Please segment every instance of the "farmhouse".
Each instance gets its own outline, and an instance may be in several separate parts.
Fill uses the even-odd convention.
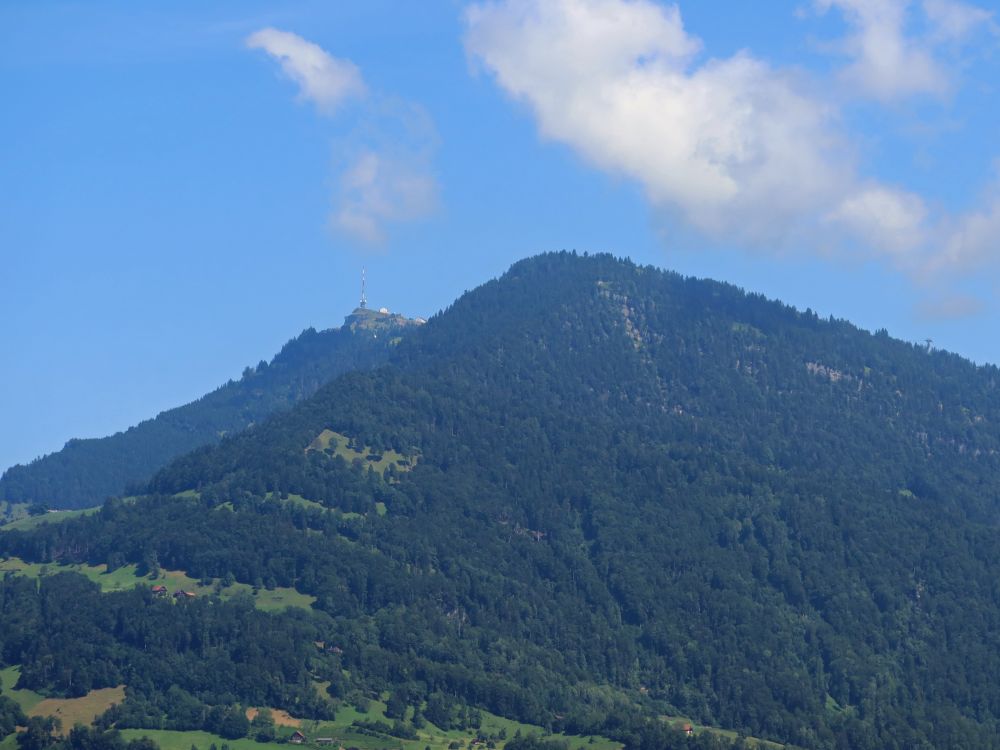
[[[688,736],[693,736],[694,732],[693,727],[691,723],[684,723],[682,727],[682,731]]]
[[[151,590],[154,595],[158,597],[162,597],[166,596],[168,592],[166,586],[162,585],[154,585]]]
[[[334,744],[334,739],[327,737],[320,738],[316,738],[315,742],[318,745],[330,745]]]
[[[288,741],[292,744],[303,744],[306,740],[306,736],[300,731],[295,731],[290,737]]]
[[[196,597],[195,593],[182,590],[176,591],[173,596],[176,600],[181,600],[192,599]]]

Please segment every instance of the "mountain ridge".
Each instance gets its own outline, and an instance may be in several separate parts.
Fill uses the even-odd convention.
[[[23,465],[10,466],[0,477],[0,500],[16,503],[38,503],[57,509],[73,509],[96,505],[109,496],[126,494],[173,458],[201,445],[214,443],[228,433],[237,432],[312,394],[324,383],[344,371],[375,366],[386,359],[394,336],[400,336],[416,322],[398,314],[383,314],[373,311],[364,326],[357,325],[357,310],[347,316],[342,327],[317,331],[310,327],[286,343],[270,362],[261,361],[256,367],[246,367],[239,381],[231,380],[197,400],[166,410],[127,429],[102,438],[70,439],[63,448]],[[380,331],[388,337],[378,341]]]

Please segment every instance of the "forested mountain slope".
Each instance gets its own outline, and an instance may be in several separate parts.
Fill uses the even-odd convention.
[[[809,748],[1000,747],[1000,398],[1000,372],[789,308],[725,285],[685,278],[610,258],[555,254],[531,258],[464,297],[397,346],[387,367],[343,375],[288,412],[176,461],[153,478],[147,499],[109,502],[99,514],[0,537],[0,553],[40,562],[136,563],[268,586],[292,586],[317,598],[310,637],[339,647],[309,667],[340,701],[356,691],[397,691],[416,707],[464,703],[558,729],[606,732],[639,749],[668,747],[656,716],[678,715]],[[104,651],[85,660],[68,649],[29,647],[24,634],[56,627],[44,620],[4,616],[0,647],[5,663],[22,663],[28,688],[73,691],[123,680],[131,687],[124,714],[141,723],[165,708],[169,677],[129,674],[130,634],[110,631]],[[265,685],[275,706],[310,711],[294,638],[259,673],[289,675],[243,687],[236,677],[211,691],[188,680],[184,689],[205,705],[256,699]],[[52,587],[38,591],[6,582],[7,612],[37,610],[33,596],[60,601]]]
[[[24,465],[11,466],[0,478],[0,499],[15,503],[41,503],[60,510],[98,505],[108,496],[122,495],[131,485],[146,482],[152,474],[178,456],[200,446],[218,442],[224,435],[238,432],[314,393],[319,387],[341,373],[357,369],[367,369],[386,361],[393,337],[400,335],[411,322],[400,316],[384,316],[366,310],[367,315],[351,314],[345,327],[317,332],[310,328],[286,344],[270,363],[262,361],[256,368],[246,368],[240,381],[231,381],[194,402],[164,412],[125,431],[104,438],[71,440],[61,450]]]

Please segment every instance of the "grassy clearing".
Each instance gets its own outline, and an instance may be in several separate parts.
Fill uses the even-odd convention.
[[[686,723],[691,723],[695,734],[707,733],[723,737],[731,741],[735,741],[739,737],[739,733],[735,731],[716,727],[698,725],[687,717],[671,716],[661,716],[660,718],[670,724],[679,727]],[[772,750],[779,750],[790,747],[779,743],[754,737],[747,736],[745,740],[748,747]]]
[[[314,747],[316,738],[326,737],[335,739],[334,750],[339,745],[367,750],[446,750],[451,742],[458,742],[465,748],[471,748],[476,735],[475,730],[442,730],[429,723],[419,731],[417,740],[407,740],[391,737],[375,737],[358,732],[350,726],[356,720],[393,722],[385,717],[385,703],[373,700],[364,714],[354,706],[338,705],[336,721],[326,722],[299,719],[279,710],[272,709],[279,737],[287,739],[297,727],[308,737],[306,747]],[[14,666],[0,672],[4,687],[4,692],[17,700],[29,698],[30,706],[24,708],[31,715],[53,715],[61,719],[64,733],[76,723],[91,724],[97,715],[124,698],[123,687],[94,691],[83,698],[63,700],[44,699],[30,691],[9,691],[8,686],[16,682],[18,671]],[[126,729],[121,732],[126,740],[148,737],[158,743],[162,750],[190,750],[192,745],[201,750],[208,750],[213,743],[220,750],[225,743],[232,750],[288,750],[288,743],[259,743],[252,739],[229,740],[206,732],[139,729]],[[500,717],[483,710],[481,730],[488,735],[497,735],[503,729],[508,739],[513,738],[517,732],[564,740],[573,748],[583,747],[587,750],[621,750],[621,744],[603,737],[576,736],[546,733],[542,728]],[[502,739],[496,743],[499,750],[503,750],[506,743]],[[14,746],[0,745],[0,750],[14,750]],[[248,717],[257,710],[248,709]],[[323,685],[317,685],[322,694]]]
[[[336,746],[356,747],[362,750],[384,750],[388,749],[419,750],[429,747],[433,750],[447,750],[449,743],[458,742],[468,749],[476,736],[476,730],[442,730],[429,723],[418,731],[418,739],[406,740],[393,737],[375,737],[358,732],[350,726],[356,720],[393,722],[385,717],[385,703],[372,700],[366,712],[362,713],[355,706],[343,705],[338,707],[335,720],[331,722],[302,721],[300,729],[308,738],[307,745],[313,745],[317,737],[333,738]],[[546,733],[542,728],[500,717],[481,710],[483,720],[480,729],[487,735],[497,735],[503,728],[509,740],[519,731],[523,734],[533,734],[567,741],[571,748],[585,747],[589,750],[621,750],[621,744],[602,737],[574,736]],[[496,746],[501,750],[507,744],[500,739]],[[291,729],[279,731],[284,735],[290,734]]]
[[[125,741],[147,737],[152,739],[160,746],[161,750],[190,750],[192,745],[201,750],[208,750],[213,743],[219,749],[225,744],[232,750],[288,750],[289,745],[276,743],[259,743],[252,739],[243,738],[234,740],[228,740],[216,735],[201,731],[184,731],[137,729],[124,729],[120,731]]]
[[[362,518],[363,514],[357,512],[345,511],[335,508],[325,506],[318,502],[304,498],[301,495],[289,494],[282,500],[276,493],[270,492],[267,496],[271,499],[277,499],[287,504],[297,505],[304,508],[315,510],[320,510],[332,514],[341,519],[348,520]],[[385,504],[378,501],[375,505],[375,510],[378,515],[383,516],[387,513],[387,508]],[[322,533],[309,529],[307,529],[307,533]]]
[[[311,595],[300,593],[295,588],[277,587],[272,590],[262,589],[254,596],[256,608],[266,611],[276,611],[294,607],[309,610],[317,599]],[[240,586],[245,584],[236,584]]]
[[[26,530],[34,528],[47,523],[59,523],[74,518],[95,513],[101,509],[98,507],[79,510],[65,511],[50,511],[41,515],[21,517],[2,526],[0,526],[0,530]]]
[[[333,514],[338,517],[346,519],[363,517],[361,514],[354,512],[346,512],[336,508],[328,507],[316,501],[305,498],[300,495],[292,494],[288,494],[283,500],[277,493],[269,492],[268,497],[273,500],[279,500],[287,504],[294,505],[313,510],[318,510]]]
[[[269,708],[276,727],[288,727],[297,728],[302,725],[302,720],[296,718],[292,716],[286,711],[279,709]],[[248,720],[253,721],[257,716],[261,709],[257,708],[247,708],[245,714]]]
[[[305,451],[316,451],[324,453],[329,456],[342,456],[349,464],[358,461],[370,466],[383,475],[390,466],[394,466],[397,471],[409,471],[417,461],[416,457],[410,458],[391,449],[387,450],[380,454],[374,453],[370,447],[362,445],[358,451],[349,447],[351,439],[343,434],[325,428],[307,447]]]
[[[27,516],[29,505],[26,503],[12,503],[4,500],[0,500],[0,530],[6,524]]]
[[[332,510],[318,502],[304,498],[300,495],[292,494],[288,494],[284,501],[289,504],[298,505],[305,508],[315,510]],[[271,498],[275,498],[275,493],[269,493]]]
[[[8,571],[29,577],[38,578],[63,572],[78,572],[98,584],[103,592],[129,590],[141,584],[150,586],[157,585],[165,586],[169,594],[182,590],[205,596],[216,594],[226,600],[242,595],[247,595],[253,598],[256,607],[265,611],[276,611],[291,607],[307,609],[316,601],[315,597],[299,592],[295,588],[281,587],[255,590],[249,584],[237,583],[225,588],[218,579],[213,579],[205,585],[181,571],[161,571],[159,578],[139,577],[135,565],[124,566],[108,573],[106,565],[91,566],[82,564],[63,565],[28,563],[18,558],[8,558],[0,561],[0,575]]]
[[[125,697],[124,685],[113,688],[106,688],[92,691],[83,697],[70,699],[45,699],[38,703],[27,713],[31,716],[52,716],[57,718],[61,721],[62,733],[67,734],[75,724],[91,725],[96,717],[108,710],[112,705],[121,703]]]
[[[26,713],[30,713],[33,708],[44,700],[44,696],[30,690],[19,690],[13,688],[20,676],[20,666],[15,665],[2,670],[0,670],[0,684],[2,684],[3,694],[16,702],[22,709]]]
[[[108,574],[106,565],[91,566],[84,564],[71,564],[67,565],[28,563],[18,558],[8,558],[0,561],[0,573],[12,572],[32,578],[38,578],[63,572],[75,572],[83,575],[99,585],[104,592],[128,590],[136,586],[141,579],[136,574],[136,565],[123,566]]]
[[[164,585],[170,594],[182,590],[205,596],[215,594],[224,599],[229,599],[244,595],[252,597],[257,608],[266,611],[276,611],[291,607],[309,609],[317,599],[313,596],[302,593],[293,588],[285,587],[276,587],[272,589],[261,588],[254,593],[254,588],[248,584],[236,583],[227,587],[222,586],[220,579],[212,579],[208,585],[204,585],[199,581],[190,577],[184,571],[162,571],[160,578],[154,580],[146,579],[152,584]]]
[[[749,324],[738,322],[732,322],[732,329],[734,332],[751,334],[755,338],[761,339],[762,338],[766,338],[766,335],[759,329]]]
[[[243,595],[253,598],[256,608],[266,611],[276,611],[291,607],[309,609],[317,599],[313,596],[302,593],[293,588],[279,587],[272,589],[261,588],[255,592],[254,587],[244,583],[235,583],[229,587],[222,586],[220,579],[211,579],[206,586],[200,581],[189,576],[183,571],[171,571],[163,570],[157,579],[146,578],[141,580],[149,585],[164,585],[170,595],[178,591],[188,591],[200,596],[218,595],[221,599],[230,599]]]

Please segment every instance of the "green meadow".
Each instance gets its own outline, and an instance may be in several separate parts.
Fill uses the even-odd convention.
[[[63,511],[52,511],[34,516],[23,516],[0,526],[0,530],[26,530],[34,528],[47,523],[58,523],[73,518],[95,513],[101,508],[96,507],[81,510]]]
[[[329,429],[324,429],[305,450],[321,452],[329,456],[340,456],[350,464],[357,460],[371,466],[383,476],[390,466],[394,467],[396,471],[409,471],[418,459],[405,456],[392,449],[388,449],[379,454],[367,446],[362,445],[359,450],[350,447],[351,439],[347,436]]]
[[[213,743],[219,748],[226,744],[231,750],[288,750],[288,745],[276,743],[261,743],[249,738],[230,740],[202,731],[183,731],[140,729],[125,729],[120,732],[126,740],[148,737],[156,742],[162,750],[190,750],[193,746],[200,750],[208,750]]]
[[[25,713],[30,713],[33,708],[44,700],[44,696],[30,690],[15,689],[14,686],[17,682],[20,676],[20,667],[16,665],[0,670],[0,683],[3,689],[3,694],[17,702]]]
[[[192,578],[182,571],[172,571],[162,570],[157,578],[138,576],[136,564],[126,565],[109,572],[105,564],[94,566],[83,564],[70,564],[66,565],[29,563],[17,558],[0,559],[0,574],[9,572],[34,578],[38,578],[63,572],[75,572],[85,576],[99,585],[104,592],[128,590],[138,585],[164,585],[170,595],[182,589],[200,596],[217,595],[225,600],[246,594],[253,599],[256,607],[267,612],[293,607],[309,609],[315,601],[315,597],[299,592],[295,588],[280,587],[256,590],[248,584],[238,583],[224,587],[219,579],[201,581]]]
[[[476,743],[477,730],[442,730],[429,722],[422,728],[417,730],[417,739],[410,740],[387,736],[374,736],[364,733],[351,725],[356,721],[379,721],[392,724],[392,720],[385,717],[385,702],[372,700],[364,713],[351,705],[338,705],[335,721],[325,722],[302,720],[300,729],[307,737],[307,745],[315,745],[316,738],[332,738],[335,746],[356,747],[360,750],[385,750],[393,747],[402,750],[423,750],[429,746],[432,750],[447,750],[455,742],[462,748],[478,747],[486,750],[486,743]],[[482,722],[478,731],[489,737],[496,737],[503,731],[506,739],[512,739],[516,733],[537,735],[549,738],[565,740],[573,750],[582,746],[594,750],[621,750],[621,744],[602,737],[578,736],[546,733],[544,728],[507,719],[481,710]],[[279,731],[282,736],[289,736],[294,729],[283,727]],[[495,739],[496,747],[500,750],[506,745],[505,739]]]

